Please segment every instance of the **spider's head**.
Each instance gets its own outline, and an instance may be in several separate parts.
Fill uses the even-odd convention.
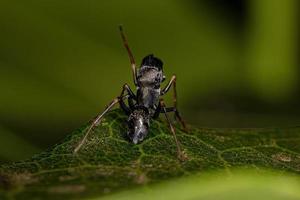
[[[165,80],[165,76],[163,74],[163,63],[160,59],[156,57],[152,54],[149,55],[143,58],[140,68],[138,72],[138,82],[145,86],[154,85],[158,86],[159,84]]]
[[[160,59],[156,57],[152,54],[145,56],[142,61],[141,65],[141,69],[142,68],[146,66],[155,68],[159,71],[162,71],[163,69],[163,63]]]
[[[132,112],[129,116],[128,121],[128,130],[127,134],[130,140],[135,144],[136,144],[143,141],[145,137],[148,133],[150,122],[149,113],[147,109],[145,108],[140,108],[142,109],[137,109]]]

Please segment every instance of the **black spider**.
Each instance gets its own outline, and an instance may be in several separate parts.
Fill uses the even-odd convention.
[[[94,127],[98,125],[103,117],[112,107],[118,103],[122,109],[128,116],[128,130],[127,134],[130,140],[135,144],[142,142],[147,135],[150,127],[150,120],[158,117],[160,113],[164,113],[165,116],[175,140],[179,158],[183,159],[185,156],[181,149],[175,133],[175,130],[167,114],[169,112],[174,112],[175,118],[179,120],[185,130],[187,130],[186,125],[179,113],[177,106],[176,79],[174,74],[168,84],[161,90],[161,84],[165,79],[163,72],[163,62],[158,58],[151,54],[143,58],[140,68],[137,71],[135,61],[122,28],[120,25],[120,32],[124,45],[127,50],[130,59],[133,76],[133,80],[137,90],[136,94],[131,90],[128,84],[124,84],[121,94],[110,103],[103,112],[96,117],[87,131],[84,137],[75,149],[74,153],[78,152],[81,147],[84,143],[88,135]],[[166,107],[162,98],[161,97],[168,92],[172,85],[174,90],[173,99],[174,104],[173,107]],[[128,99],[128,106],[123,100]]]

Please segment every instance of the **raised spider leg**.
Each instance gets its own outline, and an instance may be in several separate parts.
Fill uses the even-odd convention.
[[[98,125],[105,114],[112,109],[115,104],[120,103],[121,108],[123,109],[125,113],[132,111],[125,105],[124,100],[130,97],[135,98],[135,96],[131,96],[132,94],[134,95],[130,88],[127,84],[124,84],[123,87],[122,91],[119,97],[118,97],[114,99],[110,103],[101,114],[97,115],[88,129],[85,135],[74,150],[74,154],[77,153],[85,142],[89,134],[94,127]],[[124,95],[125,90],[126,91],[129,93],[126,95]]]
[[[178,140],[176,134],[175,130],[167,114],[167,109],[164,103],[163,99],[160,99],[160,105],[162,110],[161,110],[164,114],[167,122],[169,125],[169,127],[172,133],[176,144],[177,150],[177,155],[179,159],[183,161],[187,159],[187,157],[185,153],[181,150],[181,145]]]
[[[186,133],[188,130],[185,122],[181,116],[178,110],[177,105],[177,96],[176,81],[176,77],[174,74],[171,78],[171,79],[164,89],[162,89],[160,96],[161,94],[161,96],[167,93],[173,84],[173,106],[172,111],[166,111],[168,112],[172,112],[173,110],[175,117],[175,119],[178,119]]]
[[[120,25],[119,28],[123,43],[127,51],[130,61],[133,75],[134,83],[137,87],[137,80],[136,65],[134,57],[130,48],[128,44],[128,42],[124,32],[123,29],[122,25]]]

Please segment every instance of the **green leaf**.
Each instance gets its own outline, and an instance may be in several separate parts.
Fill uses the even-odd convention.
[[[73,133],[61,143],[45,152],[39,154],[28,160],[0,167],[0,198],[15,199],[68,199],[87,197],[97,197],[136,187],[142,185],[147,186],[151,183],[156,183],[173,178],[203,172],[208,172],[216,170],[222,170],[227,175],[235,174],[232,170],[236,167],[251,169],[260,172],[269,169],[299,174],[300,168],[300,127],[284,129],[225,129],[191,128],[188,134],[177,128],[177,136],[183,149],[188,157],[185,161],[178,160],[175,143],[166,123],[159,120],[152,121],[151,130],[142,144],[135,145],[126,140],[126,116],[119,110],[114,110],[107,115],[99,126],[92,131],[85,144],[77,154],[73,154],[75,147],[83,137],[88,124]]]
[[[233,175],[229,177],[221,172],[212,174],[210,173],[198,176],[191,176],[161,183],[145,187],[140,187],[130,190],[119,192],[115,194],[93,199],[96,200],[141,200],[139,199],[148,200],[163,200],[167,199],[176,200],[181,200],[185,199],[192,200],[240,200],[240,199],[247,200],[267,200],[265,199],[275,200],[300,199],[300,194],[299,190],[300,184],[300,180],[292,176],[283,176],[273,172],[266,172],[263,176],[252,171],[248,170],[244,171],[235,170]]]
[[[235,170],[233,175],[229,177],[222,172],[214,173],[207,173],[200,175],[186,177],[160,183],[144,187],[139,187],[135,189],[119,192],[118,193],[97,198],[91,198],[94,200],[139,200],[141,199],[146,200],[163,200],[167,199],[174,200],[216,200],[214,199],[223,200],[273,200],[293,200],[300,199],[300,194],[299,190],[300,184],[299,177],[298,179],[292,176],[285,175],[285,176],[272,172],[268,172],[263,175],[259,174],[252,170]]]

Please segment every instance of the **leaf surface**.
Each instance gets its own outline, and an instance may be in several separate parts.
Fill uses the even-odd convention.
[[[151,122],[151,129],[147,137],[141,144],[135,145],[129,142],[126,137],[126,116],[119,110],[114,110],[107,115],[99,126],[94,129],[89,136],[86,142],[77,154],[73,154],[74,149],[84,135],[88,124],[69,135],[64,141],[50,149],[27,160],[7,165],[0,166],[0,199],[53,199],[80,199],[84,197],[98,197],[119,191],[159,182],[173,178],[198,173],[222,170],[229,175],[233,173],[232,169],[237,167],[262,171],[266,169],[278,170],[282,172],[290,172],[298,175],[300,171],[300,127],[282,129],[278,128],[256,129],[227,129],[191,128],[189,133],[184,132],[178,127],[176,128],[177,136],[188,159],[184,161],[178,160],[175,143],[166,123],[160,120]]]

